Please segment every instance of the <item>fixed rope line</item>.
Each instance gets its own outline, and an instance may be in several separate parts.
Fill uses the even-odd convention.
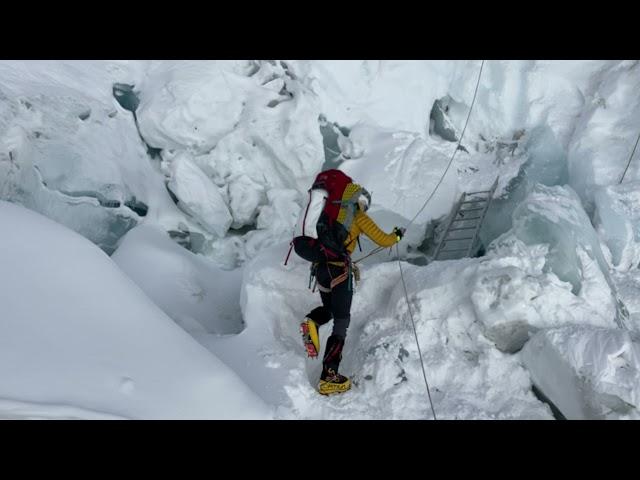
[[[399,260],[399,248],[396,243],[396,248],[398,256],[398,263],[400,271],[400,274],[405,296],[407,300],[407,307],[409,312],[418,351],[423,375],[424,380],[430,405],[434,420],[437,420],[435,409],[433,404],[429,386],[424,365],[424,363],[419,343],[414,319],[413,314],[410,303],[408,299],[408,294],[406,284],[404,278],[401,262]]]
[[[631,161],[633,157],[637,147],[640,140],[640,132],[639,134],[632,152],[629,158],[628,162],[621,178],[619,182],[619,184],[621,184],[624,178],[631,163]]]
[[[406,230],[413,223],[432,198],[444,179],[454,159],[457,152],[460,148],[469,120],[472,111],[475,103],[485,60],[482,60],[474,93],[469,112],[466,119],[460,138],[450,160],[439,181],[430,195],[416,214],[407,225]]]
[[[436,186],[430,195],[416,214],[405,227],[405,231],[413,223],[432,198],[444,179],[454,159],[457,152],[460,148],[469,120],[472,111],[475,103],[485,60],[482,61],[469,112],[466,119],[460,138],[448,164]],[[357,263],[383,250],[386,247],[378,247],[364,257],[363,257],[353,262]]]
[[[434,420],[437,420],[435,409],[433,404],[426,372],[417,334],[413,313],[411,308],[405,280],[400,259],[398,243],[396,243],[397,260],[400,272],[401,279],[403,286],[405,298],[410,316],[419,356],[428,397]],[[485,60],[482,61],[474,93],[469,112],[457,146],[453,153],[451,158],[439,181],[432,192],[424,203],[420,209],[407,225],[405,231],[416,219],[430,201],[441,184],[453,161],[460,146],[469,121],[470,116],[474,106],[480,82],[483,67]]]

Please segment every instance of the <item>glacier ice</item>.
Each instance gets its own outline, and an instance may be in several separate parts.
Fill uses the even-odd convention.
[[[633,342],[628,333],[621,330],[615,330],[572,325],[566,327],[541,331],[532,338],[523,349],[522,358],[531,375],[533,383],[551,400],[567,419],[640,419],[640,344]]]
[[[139,86],[141,102],[137,112],[141,133],[154,146],[163,148],[163,168],[169,177],[170,189],[193,218],[210,232],[202,250],[227,265],[232,265],[251,257],[258,248],[280,241],[284,232],[292,233],[295,221],[290,215],[277,215],[276,225],[268,220],[282,191],[305,192],[324,162],[322,136],[318,125],[319,112],[317,99],[286,62],[265,61],[255,62],[233,61],[185,62],[159,62],[150,68],[148,77]],[[184,163],[184,156],[189,156],[190,163],[198,169],[199,185],[205,186],[210,194],[200,195],[190,191],[190,176],[177,175],[173,162]],[[288,195],[288,200],[300,207],[302,195]],[[191,197],[187,206],[181,197]],[[293,206],[283,205],[285,213]],[[216,188],[221,195],[212,193]]]
[[[571,283],[573,294],[579,294],[584,285],[583,281],[592,264],[597,265],[604,278],[616,306],[615,318],[619,327],[626,328],[628,313],[618,296],[605,258],[600,247],[599,239],[576,193],[568,186],[555,186],[549,187],[539,184],[534,186],[532,191],[515,209],[512,216],[513,227],[510,232],[495,240],[493,246],[497,246],[510,235],[514,235],[529,245],[536,244],[549,244],[549,250],[545,258],[545,271],[551,271],[561,280]]]
[[[582,273],[580,292],[573,293],[571,283],[561,280],[547,265],[547,257],[551,247],[546,243],[536,243],[528,245],[513,234],[502,236],[500,242],[491,246],[487,255],[479,264],[470,297],[476,315],[483,328],[483,334],[503,352],[517,352],[527,342],[532,334],[541,329],[570,324],[578,324],[612,328],[616,326],[614,320],[615,306],[603,274],[596,265],[584,251],[580,251],[579,260],[585,267]]]
[[[500,188],[488,211],[479,234],[480,238],[485,245],[489,244],[496,238],[510,229],[512,225],[512,218],[514,210],[527,196],[537,184],[550,186],[567,184],[568,175],[566,155],[553,132],[548,126],[540,126],[529,132],[514,132],[513,148],[512,153],[516,158],[507,166],[518,171],[510,173],[511,179],[500,193]],[[500,150],[495,153],[494,161],[498,161],[500,157]],[[498,145],[490,145],[494,149],[500,149]],[[504,175],[504,167],[500,171]]]
[[[586,212],[591,215],[594,209],[594,196],[598,190],[596,187],[617,184],[620,180],[638,135],[640,116],[640,99],[635,93],[638,87],[638,77],[640,73],[640,60],[606,61],[587,76],[590,85],[582,90],[582,107],[573,122],[574,132],[567,147],[568,160],[570,176],[570,184],[582,199]],[[636,157],[625,177],[625,181],[640,180],[640,170],[636,152]]]
[[[604,240],[611,254],[614,267],[624,271],[634,268],[639,268],[640,264],[640,181],[633,181],[620,184],[601,187],[596,190],[594,197],[596,210],[594,219],[600,235]]]
[[[135,64],[112,62],[62,62],[4,62],[0,64],[0,190],[0,198],[24,205],[75,230],[93,241],[110,254],[114,250],[120,237],[136,224],[150,217],[157,220],[173,207],[160,174],[151,167],[130,114],[118,106],[112,95],[112,85],[120,80],[133,83],[138,74]]]
[[[219,237],[223,237],[231,225],[233,221],[226,202],[218,187],[208,178],[192,160],[187,152],[183,152],[175,157],[169,165],[170,173],[170,179],[167,186],[178,199],[178,207],[182,209],[209,232]]]

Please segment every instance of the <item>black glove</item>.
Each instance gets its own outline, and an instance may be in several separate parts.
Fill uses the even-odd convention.
[[[397,241],[398,242],[402,239],[406,230],[405,228],[395,227],[394,226],[393,233],[396,235]]]

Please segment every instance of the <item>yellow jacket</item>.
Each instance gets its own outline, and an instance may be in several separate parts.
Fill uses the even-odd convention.
[[[357,238],[362,232],[366,235],[379,246],[384,247],[390,247],[397,243],[397,238],[395,233],[386,233],[379,228],[367,214],[358,209],[352,223],[349,234],[345,242],[350,255],[356,247],[357,242]]]

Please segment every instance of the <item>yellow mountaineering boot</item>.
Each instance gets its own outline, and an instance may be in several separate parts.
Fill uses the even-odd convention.
[[[319,354],[320,348],[320,344],[318,331],[318,327],[316,322],[307,317],[304,322],[301,323],[300,330],[302,335],[305,348],[309,357],[313,358],[317,358]]]
[[[345,376],[339,374],[338,370],[342,357],[342,351],[344,344],[344,337],[336,335],[331,335],[327,341],[323,363],[323,368],[318,387],[319,394],[328,395],[336,393],[342,393],[348,391],[351,387],[351,381]]]
[[[349,378],[340,374],[339,374],[329,367],[328,369],[324,369],[318,387],[319,394],[328,395],[336,393],[342,393],[348,391],[351,387],[351,382]]]

